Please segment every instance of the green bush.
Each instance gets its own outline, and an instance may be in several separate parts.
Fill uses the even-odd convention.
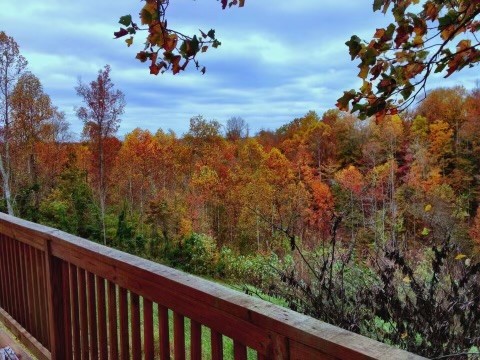
[[[214,239],[207,235],[194,233],[174,245],[169,245],[165,252],[166,259],[172,266],[194,274],[214,276],[216,272],[218,253],[216,243]]]

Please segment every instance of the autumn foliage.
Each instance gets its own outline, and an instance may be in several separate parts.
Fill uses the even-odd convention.
[[[115,38],[122,38],[126,37],[125,42],[129,48],[132,45],[136,36],[142,31],[146,31],[147,33],[144,50],[137,53],[136,58],[143,63],[147,62],[149,65],[150,74],[156,75],[170,70],[174,75],[184,70],[190,62],[194,63],[197,68],[204,74],[207,68],[201,66],[197,59],[197,54],[206,52],[210,48],[216,48],[222,44],[216,37],[214,28],[207,31],[199,30],[199,33],[191,36],[186,35],[179,31],[168,26],[167,15],[167,10],[170,4],[170,0],[146,0],[139,14],[139,22],[130,15],[121,16],[119,22],[122,26],[118,31],[114,32]],[[243,7],[246,0],[232,0],[234,1],[221,0],[222,9],[229,7],[236,6]]]
[[[448,77],[466,67],[475,66],[480,60],[480,53],[478,40],[480,5],[478,1],[444,1],[424,0],[420,1],[406,0],[374,0],[373,11],[391,12],[394,21],[386,27],[376,29],[371,40],[365,41],[354,35],[346,43],[352,60],[359,61],[358,77],[364,81],[360,89],[347,91],[338,100],[337,107],[341,110],[358,112],[360,117],[373,116],[382,117],[387,114],[393,115],[409,106],[424,90],[429,76],[433,73],[441,73]]]

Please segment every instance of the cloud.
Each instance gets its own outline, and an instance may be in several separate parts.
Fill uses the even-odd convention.
[[[264,127],[273,129],[314,109],[319,113],[334,107],[336,100],[344,90],[359,87],[357,64],[350,61],[345,42],[353,33],[365,38],[371,37],[376,28],[388,24],[389,18],[380,13],[373,13],[370,2],[345,0],[247,1],[245,8],[221,10],[219,1],[173,0],[170,5],[169,25],[190,34],[198,33],[199,27],[205,31],[214,28],[223,45],[216,49],[210,49],[198,59],[207,67],[207,73],[202,75],[192,67],[180,75],[150,76],[147,65],[135,60],[135,53],[142,48],[141,34],[129,49],[122,39],[113,40],[113,32],[119,29],[118,19],[121,15],[138,13],[141,3],[125,1],[116,3],[88,0],[73,2],[54,0],[44,1],[25,0],[21,2],[10,1],[2,5],[0,16],[1,29],[16,39],[29,62],[29,69],[37,75],[55,105],[66,112],[73,131],[79,134],[83,124],[76,118],[73,108],[82,104],[74,89],[80,76],[84,82],[91,81],[105,64],[111,64],[113,83],[126,94],[127,106],[120,129],[122,135],[137,127],[153,130],[170,128],[179,134],[187,132],[190,117],[201,114],[206,118],[224,122],[232,116],[241,116],[249,123],[252,133]],[[432,78],[431,85],[463,84],[472,87],[476,75],[472,71],[453,77],[447,82],[437,78]]]

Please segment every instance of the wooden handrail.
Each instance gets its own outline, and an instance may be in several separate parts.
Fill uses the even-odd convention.
[[[201,358],[201,330],[206,327],[211,331],[211,357],[222,358],[222,335],[233,339],[234,359],[246,359],[248,349],[253,349],[260,359],[422,359],[418,356],[230,289],[220,285],[135,256],[44,226],[36,224],[0,213],[0,252],[0,276],[1,288],[6,289],[6,282],[14,282],[15,300],[9,302],[6,290],[0,291],[0,319],[17,333],[24,333],[25,345],[41,358],[63,359],[76,358],[89,353],[91,359],[124,358],[140,359],[143,353],[148,358],[169,357],[172,351],[176,360],[186,357],[185,333],[190,333],[190,354],[192,359]],[[174,339],[168,339],[169,313],[173,312]],[[42,292],[36,290],[43,275],[44,299],[31,299]],[[18,269],[27,266],[19,280],[15,280],[13,269]],[[42,326],[48,326],[48,340],[42,332]],[[185,327],[184,317],[191,320],[191,327]],[[157,309],[158,326],[153,322],[154,313]],[[28,260],[32,261],[33,267],[28,270]],[[49,315],[45,320],[42,311]],[[40,252],[44,258],[37,259]],[[32,320],[24,316],[28,313]]]

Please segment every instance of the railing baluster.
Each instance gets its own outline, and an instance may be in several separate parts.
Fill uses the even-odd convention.
[[[141,336],[140,313],[140,307],[139,296],[136,294],[131,292],[130,295],[131,324],[132,348],[132,359],[137,360],[141,360],[142,349],[141,348]]]
[[[80,328],[79,303],[77,266],[76,268],[73,264],[69,264],[70,270],[70,286],[71,308],[72,329],[73,347],[73,353],[75,360],[81,360],[81,351]]]
[[[33,254],[34,250],[31,246],[28,246],[27,253],[27,267],[29,282],[28,292],[29,294],[32,317],[32,326],[31,332],[34,337],[39,338],[40,328],[40,324],[39,315],[40,313],[38,297],[36,293],[36,285],[34,267],[34,258]]]
[[[90,358],[93,360],[98,359],[98,349],[97,326],[96,298],[95,289],[95,277],[93,273],[87,271],[87,288],[88,310],[89,336],[90,342]]]
[[[69,358],[67,348],[71,345],[67,344],[66,333],[66,326],[65,309],[67,298],[65,292],[68,288],[68,279],[67,275],[64,271],[63,261],[53,256],[51,252],[51,242],[47,240],[44,247],[44,256],[46,267],[46,293],[48,306],[49,324],[49,339],[51,356],[52,360],[60,360]]]
[[[48,293],[47,284],[47,269],[45,253],[41,251],[39,251],[41,267],[40,280],[42,292],[41,293],[42,305],[44,312],[44,320],[46,325],[45,329],[45,333],[46,347],[51,350],[51,342],[50,337],[48,331],[50,325],[50,321],[48,317],[48,298],[46,294]]]
[[[22,273],[24,292],[25,299],[24,300],[24,305],[26,309],[25,313],[27,317],[25,324],[26,328],[30,333],[34,334],[34,323],[33,316],[34,312],[33,301],[31,291],[32,286],[29,274],[29,262],[28,255],[30,246],[26,245],[28,244],[21,243],[22,247]]]
[[[81,341],[81,353],[82,359],[89,359],[89,349],[88,318],[87,305],[86,282],[86,277],[85,270],[79,268],[77,269],[78,279],[79,301],[80,329]]]
[[[3,299],[2,308],[8,312],[11,312],[11,302],[12,298],[11,294],[9,278],[8,273],[9,275],[8,256],[8,245],[7,247],[8,238],[2,235],[1,240],[1,254],[0,256],[2,264],[2,281]]]
[[[120,340],[121,360],[127,360],[130,358],[129,349],[129,340],[128,317],[128,294],[126,289],[119,287],[119,300],[120,334]]]
[[[62,291],[64,303],[64,319],[65,323],[64,327],[66,352],[65,351],[66,359],[73,359],[72,329],[71,305],[70,286],[70,277],[69,264],[66,262],[62,262]]]
[[[191,360],[201,360],[202,356],[201,329],[201,324],[195,320],[191,319],[191,337],[190,344]]]
[[[7,295],[7,285],[8,283],[6,277],[6,272],[7,266],[6,268],[5,241],[5,237],[0,234],[0,282],[1,280],[0,289],[0,305],[4,310],[8,311],[8,306],[7,302],[9,297]]]
[[[11,306],[11,314],[15,317],[17,313],[17,290],[16,283],[14,279],[14,266],[13,249],[13,245],[14,239],[8,239],[7,246],[7,251],[8,255],[7,262],[8,262],[9,274],[8,285],[12,295]]]
[[[96,279],[97,306],[98,318],[98,328],[99,352],[99,360],[108,360],[108,352],[107,329],[106,317],[105,294],[105,280],[102,278],[97,276]]]
[[[45,280],[46,276],[44,256],[41,250],[36,249],[36,254],[37,274],[38,292],[38,297],[40,301],[40,312],[42,335],[42,343],[45,347],[50,348],[50,345],[48,331],[48,311],[46,299],[46,291]]]
[[[170,359],[170,348],[169,331],[169,327],[168,308],[162,305],[158,304],[159,329],[160,351],[160,360],[166,360]]]
[[[108,280],[108,308],[109,330],[109,349],[110,359],[113,360],[118,359],[118,341],[117,318],[117,306],[116,285]]]
[[[13,250],[14,243],[14,239],[8,239],[7,246],[8,259],[7,257],[9,272],[9,283],[8,281],[10,291],[13,295],[12,299],[11,312],[14,318],[18,319],[18,295],[17,282],[14,276],[15,268],[14,248]]]
[[[215,360],[222,360],[223,358],[223,338],[222,334],[215,331],[215,330],[211,329],[211,343],[212,359]]]
[[[17,251],[19,271],[16,276],[19,278],[21,292],[20,304],[21,302],[22,323],[21,323],[24,328],[31,331],[30,311],[30,307],[28,305],[28,296],[26,284],[25,254],[24,251],[25,246],[22,242],[17,242]]]
[[[175,360],[185,360],[185,338],[184,317],[180,314],[174,312],[174,352]]]
[[[246,346],[234,340],[234,359],[237,360],[246,360],[247,358],[247,350]]]
[[[143,298],[143,310],[144,332],[144,354],[145,360],[153,360],[155,356],[154,352],[153,329],[153,307],[152,303],[149,299]]]

